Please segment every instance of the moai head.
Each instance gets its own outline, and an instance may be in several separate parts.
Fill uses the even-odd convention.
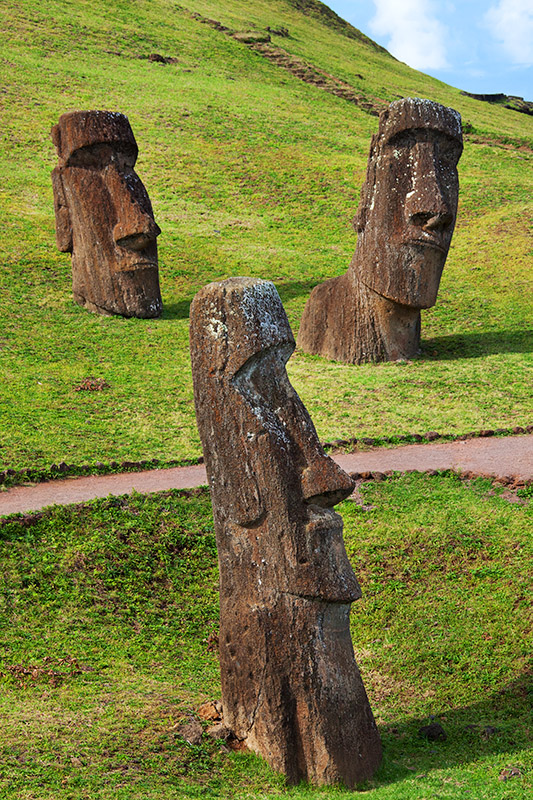
[[[76,301],[94,311],[145,318],[158,317],[162,310],[158,273],[157,240],[160,230],[154,219],[152,208],[146,189],[134,170],[138,149],[129,121],[122,113],[104,111],[82,111],[63,114],[50,133],[58,154],[58,164],[52,173],[57,245],[62,252],[72,252],[73,293]]]
[[[401,305],[418,309],[431,307],[435,302],[456,219],[458,196],[457,164],[462,151],[462,135],[460,115],[454,110],[428,100],[409,98],[393,102],[381,115],[378,132],[372,139],[365,183],[362,190],[360,206],[354,224],[359,235],[353,266],[360,280],[378,294]]]
[[[345,551],[342,538],[342,518],[330,508],[351,493],[354,482],[323,451],[308,413],[288,380],[285,366],[296,345],[278,293],[271,282],[246,278],[231,278],[205,287],[196,296],[191,307],[191,355],[197,418],[211,489],[215,518],[222,528],[252,530],[259,549],[242,568],[249,571],[251,561],[256,564],[258,581],[275,586],[277,590],[339,602],[350,602],[361,595]]]

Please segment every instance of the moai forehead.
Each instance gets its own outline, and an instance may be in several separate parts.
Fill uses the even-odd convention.
[[[462,142],[461,118],[458,111],[427,99],[415,98],[405,98],[394,102],[380,115],[378,134],[378,139],[387,141],[402,131],[413,129],[422,129],[439,131]]]
[[[210,359],[211,371],[224,372],[229,380],[251,358],[275,346],[287,346],[287,360],[295,347],[295,341],[284,309],[274,284],[269,281],[236,276],[219,283],[208,284],[198,294],[193,303],[196,313],[191,313],[191,324],[194,328],[194,341],[201,340],[202,357]]]
[[[68,164],[69,160],[73,153],[84,148],[99,144],[109,144],[121,149],[125,148],[132,152],[134,164],[138,153],[138,147],[129,122],[126,116],[119,112],[101,111],[90,110],[64,113],[51,131],[51,137],[57,151],[60,166]]]

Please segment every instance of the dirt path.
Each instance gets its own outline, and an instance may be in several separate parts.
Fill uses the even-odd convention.
[[[377,447],[368,451],[334,455],[334,459],[348,472],[426,470],[451,469],[474,472],[501,478],[506,477],[524,481],[533,480],[533,434],[495,438],[481,438],[450,442],[408,445],[390,449]],[[17,486],[0,493],[0,515],[37,511],[49,505],[79,503],[95,498],[129,493],[134,490],[145,493],[175,488],[190,488],[206,484],[205,468],[201,465],[132,473],[64,479],[30,486]]]

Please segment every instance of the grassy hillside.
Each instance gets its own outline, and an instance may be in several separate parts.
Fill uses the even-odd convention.
[[[350,367],[297,353],[290,363],[291,377],[325,439],[439,431],[447,433],[531,423],[532,240],[533,124],[531,117],[465,97],[453,88],[407,67],[331,16],[314,0],[213,0],[88,2],[5,0],[0,8],[2,36],[0,55],[3,75],[0,180],[4,227],[0,353],[3,381],[0,390],[0,463],[2,467],[43,467],[62,460],[72,463],[147,458],[184,458],[200,454],[193,413],[187,326],[188,305],[195,292],[208,281],[241,274],[274,279],[296,332],[305,301],[316,283],[345,270],[356,244],[351,226],[376,118],[369,111],[404,94],[431,98],[459,109],[469,132],[460,167],[460,215],[436,307],[423,314],[423,357],[411,363]],[[71,299],[70,257],[56,251],[50,173],[56,161],[48,130],[65,110],[93,108],[120,110],[129,117],[141,150],[137,168],[149,191],[160,227],[160,271],[165,312],[157,322],[97,317],[76,306]],[[326,75],[325,84],[349,86],[358,102],[350,102],[298,77],[297,73]],[[230,36],[232,32],[263,31],[273,29],[267,50],[258,50]],[[100,392],[75,391],[85,377],[103,378],[110,387]],[[146,59],[153,52],[177,60],[166,65]]]
[[[221,696],[215,645],[218,621],[216,553],[209,500],[205,490],[186,497],[178,492],[105,499],[83,506],[51,509],[32,518],[6,518],[0,529],[0,799],[5,800],[181,800],[188,798],[347,800],[358,796],[344,790],[286,786],[283,779],[250,754],[230,752],[205,736],[195,745],[185,743],[179,727],[195,716],[200,703]],[[384,764],[367,789],[373,800],[495,800],[520,800],[531,795],[533,770],[528,695],[530,688],[531,606],[528,600],[533,505],[511,504],[485,480],[462,483],[454,476],[409,476],[362,486],[364,507],[348,501],[342,504],[347,550],[364,593],[351,612],[356,655],[384,743]],[[420,739],[418,730],[435,718],[448,734],[445,742]]]

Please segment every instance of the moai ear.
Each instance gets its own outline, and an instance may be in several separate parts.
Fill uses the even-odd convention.
[[[53,143],[59,156],[61,148],[61,137],[60,128],[58,124],[56,124],[51,127],[50,136]]]
[[[56,223],[56,241],[58,249],[63,252],[72,252],[73,248],[72,235],[72,228],[70,214],[67,204],[63,186],[62,171],[62,167],[56,167],[51,173],[54,198],[54,207]]]
[[[215,505],[223,511],[230,521],[242,527],[248,527],[254,524],[263,516],[264,508],[254,470],[254,447],[249,446],[247,437],[254,436],[255,422],[245,401],[235,391],[223,398],[225,393],[223,389],[217,396],[204,395],[203,400],[198,397],[198,390],[196,403],[198,420],[201,427],[205,460],[210,480],[210,488]]]
[[[375,188],[375,170],[374,155],[377,147],[378,137],[375,133],[371,140],[370,150],[367,165],[366,177],[361,190],[359,206],[356,214],[352,221],[353,228],[358,233],[362,232],[366,225],[371,203]]]

